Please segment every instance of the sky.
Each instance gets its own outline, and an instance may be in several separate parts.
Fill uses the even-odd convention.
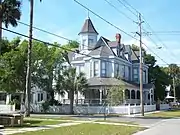
[[[35,0],[34,13],[34,26],[73,40],[79,40],[78,32],[79,33],[84,22],[88,15],[88,11],[82,7],[72,0],[44,0],[40,4],[39,0]],[[134,34],[139,30],[137,25],[138,17],[133,14],[125,7],[119,2],[124,0],[108,0],[111,4],[115,5],[118,11],[107,3],[105,0],[77,0],[81,3],[86,6],[99,15],[117,27],[118,29],[108,24],[90,12],[89,11],[89,15],[94,25],[100,36],[104,36],[110,40],[115,40],[116,33],[120,33],[122,37],[122,43],[127,44],[134,44],[139,45],[138,36]],[[148,32],[157,31],[173,31],[180,30],[180,19],[178,19],[180,10],[180,1],[178,0],[125,0],[129,3],[137,10],[142,14],[144,22],[142,25],[143,29]],[[143,34],[142,42],[147,45],[143,47],[150,53],[157,58],[157,64],[164,66],[167,64],[174,63],[180,64],[180,59],[177,57],[180,53],[180,46],[179,44],[180,40],[179,35],[165,35],[153,34],[151,35]],[[34,37],[45,41],[52,42],[57,42],[60,44],[65,44],[67,41],[57,37],[41,32],[35,29],[33,32]],[[24,0],[21,7],[22,15],[20,22],[29,23],[29,5],[30,5],[28,0]],[[9,27],[9,29],[28,35],[28,27],[20,24],[15,28]],[[3,36],[11,39],[17,37],[17,35],[4,31]],[[120,29],[133,36],[131,37],[119,30]],[[135,14],[135,11],[130,7],[130,8]],[[162,49],[158,49],[158,47],[162,47]],[[126,16],[121,13],[122,11]]]

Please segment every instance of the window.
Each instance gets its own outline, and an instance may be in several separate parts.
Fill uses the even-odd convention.
[[[106,62],[102,61],[101,64],[101,71],[102,77],[106,77]]]
[[[81,65],[79,67],[79,73],[82,72],[84,72],[84,67],[85,66]]]
[[[94,75],[95,77],[98,76],[98,61],[95,61],[94,64]]]
[[[127,88],[125,91],[125,97],[126,99],[130,99],[130,92]]]
[[[93,43],[93,39],[88,39],[88,44],[92,44]]]
[[[139,79],[138,70],[139,69],[135,68],[133,70],[133,80],[134,82],[138,82]]]
[[[146,83],[146,71],[144,71],[143,74],[143,83]]]
[[[92,77],[92,62],[90,62],[90,77]]]
[[[137,94],[137,99],[140,99],[140,91],[138,89]]]
[[[43,101],[43,93],[38,93],[38,102]]]
[[[135,99],[135,90],[132,90],[131,93],[131,99]]]
[[[134,74],[138,74],[137,68],[134,68],[133,72],[134,70]]]
[[[0,101],[5,101],[6,99],[6,95],[2,93],[1,95],[0,93]]]
[[[85,49],[86,39],[83,39],[82,44],[82,49]]]
[[[123,65],[122,70],[123,74],[123,78],[125,78],[125,65]]]
[[[115,64],[115,77],[118,77],[119,75],[119,65],[117,64]]]

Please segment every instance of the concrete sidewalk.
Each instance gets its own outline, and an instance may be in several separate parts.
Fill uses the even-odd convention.
[[[144,131],[139,132],[132,135],[172,135],[170,134],[175,135],[180,135],[180,119],[176,118],[178,119],[174,119],[164,120],[160,123],[159,123],[148,129]]]

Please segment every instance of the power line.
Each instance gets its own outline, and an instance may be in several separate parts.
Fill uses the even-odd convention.
[[[127,18],[133,22],[136,23],[136,21],[135,21],[129,17],[123,12],[121,11],[114,5],[107,0],[103,0],[105,1],[111,6],[117,10],[120,14],[122,14]],[[151,41],[159,48],[159,47],[153,39],[149,36],[148,36]],[[129,9],[124,3],[119,0],[117,0],[127,8]],[[147,35],[151,33],[149,32],[147,32]],[[131,9],[130,11],[132,11]],[[139,12],[138,11],[138,13],[139,13]],[[145,30],[144,29],[144,31],[145,31]]]
[[[131,9],[124,4],[121,0],[117,0],[118,2],[128,9],[131,13],[137,17],[139,12],[134,13]],[[137,14],[136,15],[136,13],[137,13]]]
[[[108,24],[112,26],[120,31],[134,39],[138,40],[138,41],[140,40],[136,38],[130,34],[121,29],[107,20],[102,17],[90,9],[79,2],[80,1],[75,0],[74,1],[85,9],[87,10],[102,20]],[[151,49],[144,43],[141,44],[145,45],[148,49],[149,50],[155,55],[162,61],[167,64],[169,64],[165,61],[153,51],[151,50],[153,49]]]
[[[146,20],[144,16],[142,16],[142,17],[145,22],[149,27],[151,30],[153,34],[154,32],[154,34],[159,41],[159,43],[160,41],[162,45],[168,50],[170,49],[162,42],[162,41],[157,35],[157,33],[156,35],[154,31],[148,22]],[[132,8],[135,12],[140,13],[137,9],[136,9],[130,4],[125,0],[123,0],[126,4]],[[170,54],[174,56],[175,59],[177,57],[174,55],[175,54],[170,51],[168,51]],[[152,42],[156,44],[154,45],[157,45],[154,40],[151,39],[153,38],[148,37],[152,40]],[[123,3],[122,0],[121,3]],[[127,8],[128,10],[130,9],[128,8]],[[117,0],[119,1],[121,0]],[[125,7],[127,7],[126,5]],[[124,5],[125,5],[125,4],[124,3]],[[149,31],[149,33],[150,33],[150,32]]]
[[[123,12],[119,10],[116,6],[107,0],[103,0],[110,5],[112,7],[121,14],[125,16],[127,18],[133,22],[137,22],[135,21]]]
[[[53,33],[43,29],[36,27],[33,26],[34,29],[38,30],[51,35],[55,36],[68,41],[73,41],[69,39],[59,35]],[[19,23],[29,27],[29,24],[19,21],[16,21]]]
[[[136,9],[130,4],[125,0],[123,0],[126,4],[132,8],[135,12],[140,13],[137,9]],[[157,38],[166,49],[169,50],[168,48],[156,34],[156,36]],[[150,28],[152,31],[153,33],[153,30],[149,23],[147,22],[143,16],[142,17],[145,22]],[[121,5],[122,3],[129,11],[129,7],[128,9],[127,7],[123,2],[119,0],[117,1],[120,1]],[[152,42],[156,44],[154,45],[157,45],[154,40],[151,39],[153,38],[148,37],[152,40]],[[173,53],[170,51],[169,51],[171,54],[172,55],[176,58],[177,57],[173,54],[175,53]],[[148,33],[150,33],[149,31]],[[132,11],[132,10],[131,9],[131,11]]]
[[[162,45],[168,50],[170,49],[165,45],[167,44],[164,44],[164,43],[159,37],[156,33],[155,35],[156,37],[159,41],[159,43],[160,41]],[[144,20],[147,25],[148,25],[152,32],[154,32],[154,31],[151,26],[146,20],[143,16],[143,18]],[[174,55],[174,53],[170,51],[167,51],[171,53],[171,55],[172,55],[176,58],[178,56]]]

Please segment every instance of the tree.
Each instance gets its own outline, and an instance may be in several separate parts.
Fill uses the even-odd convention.
[[[17,24],[17,20],[20,20],[21,14],[20,8],[21,4],[22,3],[18,0],[0,0],[0,27],[2,28],[2,23],[4,23],[6,28],[8,28],[9,24],[13,26],[14,27],[15,27],[19,24]],[[0,31],[0,39],[2,39],[2,30],[1,28]],[[0,46],[0,56],[1,54],[1,44]]]
[[[168,68],[168,74],[169,74],[171,78],[173,83],[172,84],[173,88],[173,92],[172,92],[175,98],[177,96],[176,93],[177,89],[175,89],[179,87],[177,86],[180,85],[180,68],[176,65],[178,64],[170,64]]]
[[[20,91],[24,92],[25,88],[25,74],[26,68],[25,64],[26,58],[25,52],[21,49],[20,41],[18,37],[17,39],[15,39],[10,42],[8,40],[5,42],[1,40],[1,42],[3,42],[5,50],[2,51],[4,52],[0,57],[0,62],[1,60],[0,69],[0,86],[1,90],[9,92],[13,92]]]
[[[30,116],[30,99],[31,83],[31,55],[32,51],[31,53],[32,49],[32,39],[33,23],[33,18],[34,4],[34,0],[30,0],[30,19],[29,34],[29,43],[28,48],[27,63],[27,68],[26,83],[26,89],[25,104],[25,116]],[[41,3],[42,0],[40,0]]]
[[[54,99],[54,94],[55,88],[53,88],[53,79],[55,82],[56,77],[58,73],[57,71],[61,71],[62,70],[61,66],[64,61],[62,54],[62,50],[56,47],[53,47],[49,48],[43,43],[37,42],[33,42],[33,46],[32,63],[32,83],[33,83],[35,87],[39,87],[41,89],[45,91],[50,95],[50,99],[49,100],[53,101]]]
[[[160,66],[155,66],[152,71],[152,80],[154,80],[153,83],[154,81],[155,89],[155,100],[157,101],[159,98],[161,101],[165,99],[166,93],[165,95],[165,91],[166,85],[167,87],[170,83],[171,85],[171,80],[170,76],[163,71],[163,68],[159,67]]]
[[[0,6],[1,4],[0,9],[0,27],[2,27],[2,23],[4,23],[6,28],[8,28],[9,24],[13,26],[14,27],[16,27],[18,25],[17,20],[20,20],[21,14],[21,9],[20,11],[21,5],[21,1],[17,0],[0,0]],[[0,29],[0,38],[2,38],[2,29]]]
[[[83,92],[84,91],[88,88],[88,85],[87,80],[84,73],[79,73],[77,76],[76,72],[76,68],[70,67],[68,68],[67,69],[63,71],[62,76],[63,79],[62,80],[61,85],[64,90],[69,94],[70,102],[70,112],[71,114],[75,113],[73,112],[74,96],[75,92],[79,91]]]
[[[126,98],[125,99],[124,88],[123,86],[113,86],[113,88],[112,86],[108,92],[107,97],[107,99],[108,103],[114,106],[116,106],[122,104]]]

